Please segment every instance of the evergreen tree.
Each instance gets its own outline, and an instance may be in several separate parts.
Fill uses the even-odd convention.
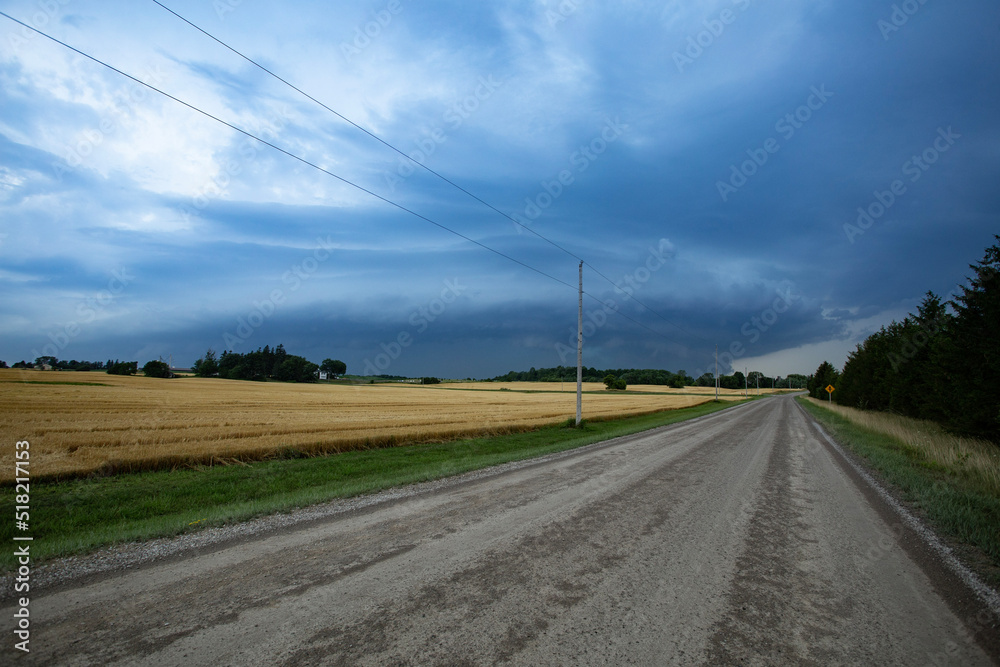
[[[216,375],[219,371],[219,364],[213,349],[209,348],[203,357],[199,359],[194,363],[193,370],[196,375],[200,377],[210,377]]]
[[[810,376],[807,386],[810,396],[821,399],[827,397],[826,387],[832,385],[836,387],[839,380],[839,373],[833,365],[826,361],[823,361],[812,376]]]
[[[956,313],[948,328],[947,335],[934,350],[934,360],[940,369],[937,388],[936,403],[937,412],[943,416],[945,425],[959,433],[989,439],[1000,443],[1000,244],[995,244],[986,250],[983,260],[970,266],[974,274],[969,280],[969,287],[962,287],[962,294],[950,303]]]

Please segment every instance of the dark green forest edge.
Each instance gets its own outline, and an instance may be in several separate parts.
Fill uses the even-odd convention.
[[[692,407],[615,420],[582,422],[581,426],[555,425],[517,434],[344,453],[329,457],[279,459],[243,466],[217,466],[84,479],[44,484],[32,488],[32,520],[37,527],[31,552],[36,563],[57,557],[89,552],[111,544],[172,536],[212,526],[226,524],[342,498],[380,491],[391,487],[437,479],[498,464],[542,456],[707,415],[739,404],[713,401]],[[0,541],[11,542],[14,521],[0,522]],[[13,551],[0,555],[0,570],[7,572],[14,570]],[[6,506],[13,511],[13,497]]]
[[[882,328],[856,347],[840,372],[828,362],[821,364],[806,386],[814,398],[827,398],[825,387],[834,386],[833,400],[839,404],[866,410],[884,411],[937,422],[956,435],[984,439],[1000,445],[1000,243],[986,249],[983,260],[970,266],[973,272],[968,286],[959,286],[947,302],[931,292],[927,293],[916,313]]]
[[[807,388],[812,397],[827,400],[826,386],[834,386],[833,400],[838,404],[863,410],[892,413],[937,423],[953,434],[993,443],[1000,458],[1000,244],[988,248],[982,261],[970,266],[973,272],[966,286],[959,286],[947,301],[928,291],[916,313],[884,327],[856,347],[839,373],[833,365],[825,361],[809,379]],[[929,459],[920,447],[862,427],[837,414],[807,401],[801,401],[805,408],[846,447],[855,454],[954,547],[961,557],[994,588],[1000,587],[1000,498],[995,488],[960,462],[946,466]]]

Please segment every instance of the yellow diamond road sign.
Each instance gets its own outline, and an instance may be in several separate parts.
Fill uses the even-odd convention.
[[[825,389],[828,393],[832,394],[835,390],[835,387],[831,386],[833,385],[828,385]]]

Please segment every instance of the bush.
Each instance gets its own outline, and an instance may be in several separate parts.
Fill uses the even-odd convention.
[[[627,381],[623,378],[619,378],[612,374],[608,374],[603,380],[607,390],[619,390],[624,391],[627,387]]]
[[[115,360],[107,365],[107,374],[122,375],[136,375],[138,371],[138,361],[126,362],[122,362]]]
[[[174,377],[167,363],[159,360],[154,360],[146,363],[143,368],[143,372],[146,377],[169,378]]]

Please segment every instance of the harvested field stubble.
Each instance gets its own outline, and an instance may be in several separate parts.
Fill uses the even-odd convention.
[[[11,461],[16,440],[30,441],[32,481],[100,473],[105,474],[326,453],[521,431],[566,420],[575,414],[575,385],[567,383],[564,393],[526,393],[515,391],[466,390],[442,391],[435,385],[356,385],[259,383],[198,378],[158,379],[87,373],[0,370],[0,427],[5,435],[0,450]],[[713,397],[706,395],[640,395],[610,392],[584,395],[584,416],[591,421],[698,405]],[[14,475],[12,466],[0,475],[0,481],[9,483]],[[588,384],[587,391],[603,392],[603,384]]]

